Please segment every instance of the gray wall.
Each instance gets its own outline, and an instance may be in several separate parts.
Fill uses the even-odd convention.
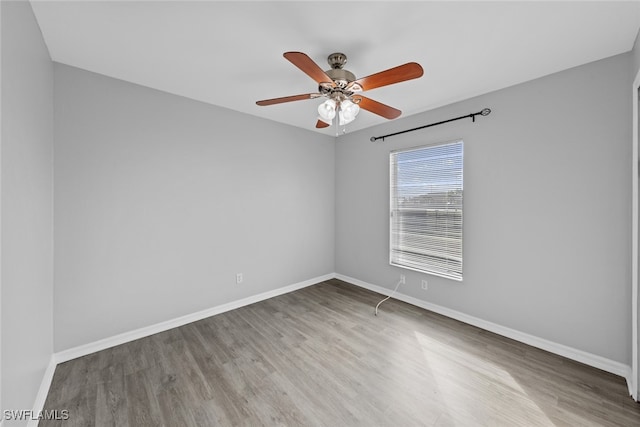
[[[632,75],[634,79],[639,70],[640,72],[640,31],[636,37],[633,48],[631,52],[632,58]]]
[[[322,275],[334,272],[334,138],[279,124],[62,65],[55,64],[55,351],[59,351]],[[235,283],[236,272],[244,272],[244,284]]]
[[[2,10],[2,117],[1,150],[1,337],[2,409],[31,409],[53,350],[52,306],[53,302],[52,207],[53,93],[53,66],[28,2],[2,2],[0,6]]]
[[[529,334],[630,365],[630,273],[631,151],[630,54],[624,54],[363,131],[340,137],[336,145],[336,272],[391,289],[402,272],[408,281],[399,291],[408,295]],[[396,149],[455,139],[465,140],[464,282],[458,282],[389,266],[388,262],[389,194],[389,152]],[[465,120],[410,133],[373,143],[368,138],[475,112],[487,106],[493,110],[490,116],[475,121]],[[423,291],[419,285],[422,278],[429,279],[429,291]]]
[[[631,52],[632,62],[631,79],[634,81],[640,69],[640,31],[636,38],[633,48]],[[635,386],[636,388],[636,398],[638,398],[638,390],[640,390],[640,370],[638,370]],[[636,335],[640,329],[640,316],[638,316],[636,320],[637,324]],[[630,92],[631,96],[638,98],[640,94]],[[640,117],[632,117],[633,121],[640,122]],[[640,351],[637,356],[638,367],[640,365]],[[640,253],[638,254],[638,266],[640,266]],[[631,237],[640,240],[640,236],[636,235]],[[636,301],[636,307],[640,307],[640,301]],[[635,159],[636,162],[640,162],[640,159]],[[635,298],[640,298],[637,294]],[[636,336],[637,339],[640,338]]]

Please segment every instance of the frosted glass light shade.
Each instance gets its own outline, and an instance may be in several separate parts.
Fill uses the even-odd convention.
[[[346,124],[352,122],[356,117],[359,112],[360,108],[358,105],[349,100],[344,100],[340,106],[340,110],[342,114],[342,118]]]
[[[319,105],[318,109],[318,113],[322,120],[327,123],[331,123],[336,114],[336,102],[330,99]]]

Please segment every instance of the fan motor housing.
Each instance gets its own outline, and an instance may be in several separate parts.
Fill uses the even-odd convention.
[[[347,70],[343,69],[331,69],[326,71],[326,74],[339,86],[345,86],[356,79],[353,73]]]
[[[347,62],[347,57],[344,53],[336,52],[328,56],[327,61],[331,68],[331,69],[326,71],[327,76],[329,76],[339,88],[344,89],[348,84],[356,79],[355,75],[351,72],[342,68]]]

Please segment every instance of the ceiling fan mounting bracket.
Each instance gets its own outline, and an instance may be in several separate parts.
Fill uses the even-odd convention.
[[[343,67],[347,62],[347,57],[346,55],[342,53],[336,52],[328,56],[327,60],[332,69],[342,69]]]

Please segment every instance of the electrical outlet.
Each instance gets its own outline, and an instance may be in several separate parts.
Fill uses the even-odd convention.
[[[426,279],[423,279],[421,285],[422,289],[424,290],[428,290],[428,283]]]
[[[400,277],[400,282],[401,284],[405,284],[405,275],[401,274]]]
[[[239,284],[243,282],[243,273],[237,273],[236,276],[236,283]]]

